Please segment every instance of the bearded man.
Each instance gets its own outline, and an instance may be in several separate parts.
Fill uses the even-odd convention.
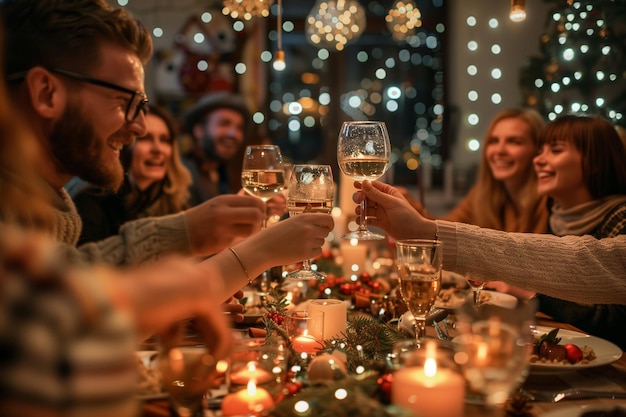
[[[145,110],[148,100],[144,87],[144,66],[152,54],[152,42],[148,31],[124,9],[114,9],[103,0],[8,0],[0,3],[6,24],[6,75],[12,100],[34,131],[43,153],[37,174],[56,192],[57,219],[55,237],[59,241],[75,245],[80,234],[81,222],[71,200],[63,186],[74,176],[112,191],[118,189],[123,179],[123,171],[119,158],[120,150],[146,133]],[[118,235],[100,242],[85,244],[79,249],[90,256],[116,264],[139,262],[172,252],[200,256],[210,255],[230,245],[235,238],[248,236],[259,227],[265,209],[262,203],[253,197],[230,195],[219,197],[179,214],[130,222],[122,226]]]

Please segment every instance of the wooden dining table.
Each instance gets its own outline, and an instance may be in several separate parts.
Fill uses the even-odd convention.
[[[536,374],[530,373],[522,387],[526,391],[537,390],[547,390],[552,391],[570,388],[589,390],[619,392],[626,393],[626,353],[622,353],[621,358],[613,363],[602,366],[583,369],[576,371],[558,374]],[[574,417],[578,416],[583,407],[614,407],[619,405],[626,408],[626,399],[590,398],[578,400],[570,399],[555,403],[536,401],[529,402],[531,416],[540,417],[554,413],[563,412],[563,417],[570,415]],[[142,405],[143,417],[172,417],[167,400],[158,400],[156,401],[144,401]],[[556,322],[543,315],[537,315],[536,325],[578,331],[579,330],[569,324]],[[465,404],[464,417],[482,417],[486,416],[484,406],[473,404]],[[219,417],[220,413],[205,409],[205,417]],[[571,409],[571,413],[566,412]]]

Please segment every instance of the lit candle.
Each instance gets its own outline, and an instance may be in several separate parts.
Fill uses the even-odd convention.
[[[436,359],[428,356],[423,367],[416,366],[400,369],[393,374],[393,380],[391,392],[391,400],[393,404],[410,409],[424,417],[462,417],[464,400],[464,380],[461,375],[450,369],[438,369]]]
[[[316,300],[310,300],[307,305],[307,309],[310,313],[320,311],[324,313],[324,320],[323,339],[326,340],[333,338],[337,338],[341,337],[341,334],[346,332],[347,316],[347,306],[343,301],[331,299],[318,299]]]
[[[367,246],[362,244],[360,245],[358,239],[352,239],[348,242],[342,242],[340,245],[341,252],[343,259],[343,263],[342,267],[345,274],[349,276],[354,274],[358,275],[365,272],[366,261],[367,257]]]
[[[221,408],[223,416],[230,416],[256,414],[257,415],[261,413],[262,411],[273,407],[274,403],[268,391],[262,388],[258,388],[254,382],[255,381],[250,381],[246,389],[241,390],[235,393],[226,395],[222,402]]]
[[[271,373],[262,368],[258,368],[254,362],[249,362],[246,367],[230,373],[230,382],[239,385],[246,385],[250,381],[254,381],[258,384],[263,384],[268,382],[273,379]]]
[[[353,194],[357,191],[353,184],[355,180],[341,172],[340,174],[339,193],[339,207],[341,208],[342,212],[347,218],[354,217],[354,213],[356,205],[352,199]]]
[[[323,346],[321,343],[311,336],[307,334],[303,334],[296,337],[292,340],[292,346],[295,351],[302,353],[313,354],[320,350]]]

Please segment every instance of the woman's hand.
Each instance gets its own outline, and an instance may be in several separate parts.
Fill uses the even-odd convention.
[[[380,227],[396,239],[421,238],[434,238],[437,229],[434,221],[426,219],[418,213],[397,189],[385,183],[365,181],[361,183],[354,182],[355,187],[362,190],[354,194],[353,199],[356,203],[360,203],[362,198],[367,198],[367,219],[369,225]],[[355,213],[361,217],[360,206],[356,206]]]

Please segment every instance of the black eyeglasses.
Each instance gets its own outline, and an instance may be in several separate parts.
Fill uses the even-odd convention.
[[[125,115],[125,120],[130,123],[136,119],[141,111],[145,112],[148,99],[144,93],[126,88],[109,82],[89,77],[85,75],[62,69],[56,68],[46,68],[48,71],[56,73],[76,80],[126,93],[131,95],[131,97],[126,108]],[[20,72],[22,73],[12,74],[6,78],[11,82],[21,80],[26,76],[26,72]]]

